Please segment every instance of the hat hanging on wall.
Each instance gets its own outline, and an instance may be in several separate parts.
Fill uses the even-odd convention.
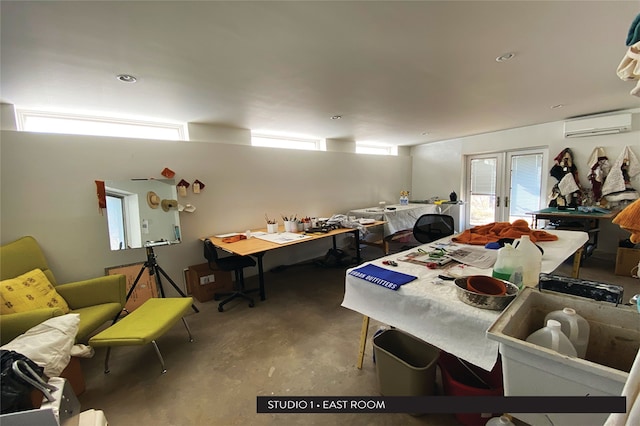
[[[196,207],[191,204],[181,205],[183,204],[178,204],[178,211],[181,212],[185,211],[186,212],[191,213],[195,211],[196,209]]]
[[[161,203],[162,209],[166,212],[170,211],[169,210],[177,208],[178,204],[177,200],[162,199]]]
[[[160,198],[155,192],[151,191],[150,190],[147,194],[147,202],[150,208],[155,209],[159,208],[160,202]]]

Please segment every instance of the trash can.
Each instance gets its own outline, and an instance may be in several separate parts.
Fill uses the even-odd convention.
[[[421,396],[434,394],[436,365],[441,350],[406,333],[396,329],[390,329],[378,334],[373,340],[374,353],[376,361],[376,368],[380,394],[384,396]]]
[[[448,396],[501,396],[504,394],[503,387],[503,381],[501,364],[499,360],[490,373],[476,366],[461,360],[455,356],[446,352],[441,352],[438,364],[440,368],[444,393]],[[493,416],[503,414],[501,413],[456,413],[455,416],[459,423],[468,426],[482,426]]]

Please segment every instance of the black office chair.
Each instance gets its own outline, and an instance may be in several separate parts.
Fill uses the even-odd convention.
[[[425,244],[453,234],[454,234],[454,220],[452,216],[439,214],[425,214],[420,216],[414,225],[413,230],[414,238],[421,243]]]
[[[243,298],[249,301],[249,307],[251,308],[255,306],[254,300],[246,294],[244,286],[244,280],[243,269],[247,267],[252,267],[256,265],[255,260],[248,256],[243,256],[235,255],[219,258],[215,245],[208,239],[204,239],[204,256],[207,260],[210,268],[212,263],[217,264],[218,268],[224,271],[234,271],[235,275],[235,281],[236,291],[228,294],[215,295],[216,301],[221,297],[228,296],[218,304],[218,312],[223,312],[223,306],[232,300],[239,297]]]

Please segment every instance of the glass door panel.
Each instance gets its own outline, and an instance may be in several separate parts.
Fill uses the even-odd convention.
[[[542,171],[543,153],[532,153],[530,154],[510,154],[511,173],[510,174],[510,194],[506,204],[508,211],[508,221],[512,222],[519,219],[523,219],[531,225],[532,217],[528,213],[538,210],[540,205],[542,190]]]
[[[498,183],[497,178],[498,157],[488,157],[486,158],[471,158],[469,165],[469,191],[468,195],[469,205],[469,218],[468,222],[471,227],[496,221],[496,207],[497,187]]]

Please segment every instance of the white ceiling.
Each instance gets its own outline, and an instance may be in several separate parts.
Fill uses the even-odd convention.
[[[629,94],[635,83],[620,80],[615,72],[627,49],[625,44],[629,27],[640,10],[639,1],[459,1],[227,2],[25,1],[1,1],[1,102],[21,107],[74,110],[275,131],[284,131],[320,137],[410,145],[640,106],[640,99]],[[114,77],[123,72],[138,77],[136,84],[121,83]],[[513,60],[499,64],[494,58],[509,51],[517,54]],[[342,120],[329,119],[341,114]]]

